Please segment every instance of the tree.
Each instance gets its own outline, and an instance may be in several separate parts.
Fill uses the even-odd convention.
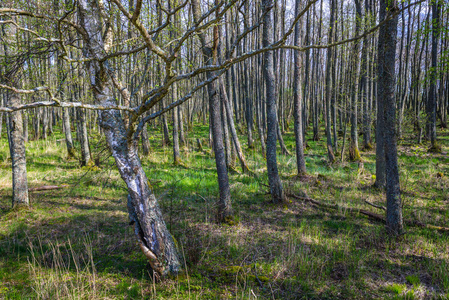
[[[266,90],[267,114],[267,166],[270,191],[273,202],[278,203],[284,202],[286,199],[278,171],[276,153],[277,131],[277,105],[274,81],[273,54],[266,51],[264,54],[263,68]],[[262,0],[262,5],[265,12],[263,30],[263,47],[268,47],[272,42],[273,31],[272,16],[273,0]]]
[[[218,219],[220,222],[232,220],[233,215],[228,174],[226,163],[222,129],[222,125],[220,107],[220,99],[218,81],[212,81],[207,85],[209,100],[210,124],[212,129],[213,145],[213,149],[214,149],[220,196],[218,204]],[[206,65],[216,64],[218,59],[219,28],[217,25],[213,27],[213,39],[206,40],[206,36],[203,33],[198,35],[201,42],[205,66]],[[192,0],[192,9],[194,22],[198,22],[201,17],[201,10],[199,0]],[[209,80],[216,76],[216,72],[206,72],[206,75]],[[216,5],[219,3],[216,0]]]
[[[22,111],[14,111],[9,114],[8,139],[10,152],[12,163],[12,179],[13,183],[12,206],[29,206],[28,187],[26,163],[25,141],[23,127]],[[11,26],[2,32],[3,38],[10,41],[10,45],[5,45],[3,49],[5,62],[0,78],[0,83],[4,84],[8,84],[14,87],[18,86],[19,78],[21,77],[24,63],[26,59],[27,55],[23,53],[17,56],[13,55],[14,47],[18,42],[17,29],[13,26]],[[19,106],[21,103],[21,95],[13,90],[11,90],[6,93],[6,98],[9,106]]]
[[[432,9],[432,28],[431,51],[431,56],[430,85],[428,97],[427,102],[427,132],[431,142],[431,146],[430,151],[441,152],[441,147],[437,145],[436,128],[436,114],[437,94],[436,92],[437,82],[438,47],[438,43],[440,28],[440,16],[439,18],[440,3],[439,5],[440,0],[433,0],[431,5]]]
[[[379,102],[383,108],[383,114],[380,121],[384,124],[379,133],[383,135],[385,161],[386,195],[387,200],[386,222],[387,230],[392,234],[401,234],[403,230],[402,207],[400,194],[399,173],[397,151],[397,133],[395,125],[396,120],[395,67],[397,30],[398,18],[394,16],[380,27],[379,34],[378,49],[378,92]],[[385,20],[389,14],[396,12],[398,9],[396,1],[386,0],[380,0],[380,6],[379,17],[381,21]]]
[[[300,55],[301,55],[299,51],[294,51],[294,73],[293,77],[294,91],[294,129],[295,135],[296,155],[297,163],[296,161],[298,175],[306,174],[306,167],[304,155],[303,123],[302,116],[303,114],[302,109],[303,105],[301,95],[300,62]],[[300,24],[298,23],[295,25],[294,42],[295,45],[299,45],[300,41],[301,32],[300,31]],[[299,14],[300,10],[300,0],[295,0],[295,15]]]

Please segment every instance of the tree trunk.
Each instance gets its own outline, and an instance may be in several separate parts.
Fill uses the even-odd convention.
[[[81,155],[81,165],[83,166],[87,166],[91,160],[89,145],[86,120],[84,108],[79,108],[78,110],[78,114],[80,129],[80,133]]]
[[[294,131],[295,137],[296,155],[297,163],[296,161],[298,175],[302,175],[306,173],[306,167],[304,155],[304,149],[302,121],[302,103],[301,88],[300,71],[301,65],[300,57],[301,53],[298,51],[294,51],[294,76],[293,80],[294,88],[293,86],[294,94]],[[299,22],[295,24],[295,28],[294,45],[300,45],[300,26]],[[295,15],[299,14],[300,10],[300,0],[295,0]]]
[[[326,73],[325,77],[326,91],[325,107],[326,127],[326,134],[327,150],[329,163],[333,163],[335,160],[335,156],[332,147],[331,122],[331,104],[333,95],[331,81],[331,77],[334,73],[332,69],[333,63],[332,64],[333,54],[333,48],[327,48],[327,54]],[[331,0],[330,19],[330,24],[328,36],[328,43],[332,43],[333,39],[334,22],[335,0]]]
[[[232,110],[230,105],[230,101],[228,99],[222,77],[219,78],[220,83],[220,87],[221,93],[220,93],[222,101],[223,101],[227,119],[229,125],[231,137],[234,144],[235,150],[236,148],[237,155],[241,164],[242,170],[245,173],[250,173],[249,169],[246,162],[241,146],[239,140],[236,130],[232,114]]]
[[[148,180],[139,159],[137,149],[137,139],[127,138],[125,124],[119,112],[112,110],[106,110],[99,113],[100,123],[104,131],[108,145],[115,160],[121,176],[128,188],[128,209],[131,222],[135,224],[135,232],[140,247],[148,259],[153,270],[162,276],[170,274],[175,275],[181,270],[181,264],[172,237],[168,231],[155,196],[148,185]],[[80,21],[81,25],[86,32],[84,39],[85,54],[87,58],[98,57],[105,51],[102,32],[102,25],[100,15],[100,9],[96,1],[92,0],[78,0]],[[116,105],[112,90],[112,81],[108,73],[107,66],[93,59],[89,64],[92,91],[96,101],[102,105]]]
[[[181,162],[180,156],[179,139],[179,132],[178,125],[179,127],[178,118],[178,114],[177,109],[179,108],[176,108],[172,110],[173,122],[173,156],[174,162],[173,160],[174,165],[179,165]],[[173,101],[177,101],[177,85],[175,84],[174,83],[172,91],[173,95]]]
[[[358,144],[358,124],[357,85],[357,79],[359,56],[359,44],[357,40],[353,45],[352,63],[351,82],[352,86],[351,99],[351,142],[350,146],[349,151],[350,160],[355,161],[360,161],[361,159]],[[361,11],[361,6],[359,0],[355,0],[356,11],[355,32],[355,36],[359,35],[360,24],[362,16]]]
[[[9,141],[10,152],[12,161],[12,178],[13,184],[12,205],[13,207],[22,205],[29,206],[27,176],[25,143],[23,133],[23,128],[22,111],[18,111],[10,113],[9,130],[10,130]],[[20,105],[20,98],[18,94],[14,93],[10,93],[9,106],[16,106]]]
[[[436,115],[437,95],[436,91],[437,79],[437,62],[438,50],[439,26],[440,22],[439,13],[439,0],[433,0],[432,3],[432,33],[431,56],[430,85],[428,97],[427,102],[427,131],[430,138],[431,144],[431,151],[436,152],[441,152],[441,147],[437,145],[436,128]]]
[[[277,132],[277,107],[275,95],[274,77],[273,58],[273,54],[269,52],[263,53],[264,59],[264,65],[263,70],[266,86],[267,118],[267,166],[270,191],[273,202],[278,203],[286,201],[286,199],[278,171],[276,152]],[[263,33],[263,47],[269,46],[272,42],[273,32],[272,11],[268,11],[264,16]],[[265,11],[270,10],[273,6],[273,0],[262,0],[262,4]]]
[[[65,133],[66,147],[67,147],[68,159],[74,158],[75,157],[75,153],[73,145],[73,141],[71,131],[71,126],[69,112],[68,113],[68,108],[62,108],[63,112],[63,124]]]
[[[395,62],[397,31],[398,18],[396,16],[380,27],[379,36],[379,43],[378,76],[379,80],[378,84],[379,102],[383,104],[384,112],[383,121],[384,125],[383,129],[386,173],[386,189],[387,203],[386,222],[387,230],[392,234],[401,234],[403,230],[402,207],[400,193],[399,175],[397,151],[397,140],[395,124],[396,119],[395,74]],[[392,12],[398,9],[396,1],[380,0],[380,22],[385,19],[387,12]]]
[[[218,204],[218,212],[217,217],[219,222],[227,222],[232,220],[233,216],[227,166],[224,147],[220,107],[220,99],[218,82],[216,80],[211,82],[207,85],[207,89],[209,98],[209,108],[210,126],[212,133],[213,146],[214,150],[220,196]],[[204,64],[207,65],[217,63],[218,59],[219,26],[215,26],[213,29],[213,40],[211,44],[206,43],[206,38],[203,34],[199,35],[202,46]],[[192,0],[192,9],[194,21],[199,20],[202,14],[199,0]],[[216,74],[209,70],[206,75],[209,80],[211,78]],[[213,44],[211,49],[209,45]]]
[[[144,156],[148,156],[150,153],[150,145],[148,133],[148,128],[147,124],[145,124],[142,130],[142,135],[141,140],[142,138],[142,144],[143,154]]]

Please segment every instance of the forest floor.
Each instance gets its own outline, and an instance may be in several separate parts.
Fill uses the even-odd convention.
[[[449,233],[427,228],[406,226],[404,236],[389,238],[382,223],[344,209],[332,210],[291,198],[287,205],[272,205],[267,190],[266,164],[259,149],[246,149],[245,137],[241,137],[249,165],[255,177],[233,171],[229,174],[236,221],[234,225],[219,225],[214,222],[216,200],[218,193],[214,160],[208,147],[208,127],[197,123],[194,128],[186,132],[188,145],[182,151],[183,166],[174,166],[172,162],[172,147],[161,147],[161,132],[153,128],[150,132],[152,151],[142,162],[163,210],[167,226],[175,238],[185,260],[186,272],[178,278],[155,282],[148,270],[147,262],[136,243],[132,227],[127,224],[126,189],[102,140],[93,137],[91,143],[93,158],[100,158],[100,167],[80,168],[78,160],[67,160],[63,136],[57,128],[49,139],[27,142],[28,186],[68,185],[63,189],[30,193],[31,209],[11,209],[11,164],[5,131],[0,141],[0,298],[11,299],[37,298],[44,299],[344,299],[449,299]],[[385,194],[371,186],[375,180],[375,150],[361,152],[364,164],[346,162],[327,165],[325,139],[315,142],[307,135],[306,161],[309,177],[296,179],[293,132],[287,132],[284,137],[292,156],[278,155],[280,173],[287,193],[307,196],[322,202],[352,208],[361,208],[380,214],[384,212],[367,204],[365,200],[384,206]],[[437,131],[443,152],[439,154],[427,153],[428,144],[417,145],[408,131],[399,146],[399,159],[404,218],[438,226],[449,226],[449,129]],[[196,151],[196,137],[203,140],[204,151]]]

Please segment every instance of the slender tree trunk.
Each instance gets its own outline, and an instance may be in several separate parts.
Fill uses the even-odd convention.
[[[28,128],[28,113],[26,110],[23,114],[23,130],[24,142],[27,143],[28,141],[28,135],[29,137]]]
[[[297,163],[296,161],[298,175],[302,175],[306,173],[306,167],[304,155],[304,149],[302,121],[302,107],[301,82],[300,78],[301,58],[300,60],[301,53],[298,51],[294,51],[294,71],[293,86],[294,96],[294,131],[295,137],[296,155]],[[295,25],[294,40],[294,44],[299,46],[300,42],[300,38],[301,34],[300,29],[300,24],[299,22]],[[295,15],[299,14],[300,10],[300,0],[295,0]]]
[[[183,115],[184,117],[183,110],[180,105],[179,107],[178,105],[177,110],[179,127],[179,136],[180,144],[181,146],[185,146],[186,142],[185,137],[184,123],[183,119],[184,121]]]
[[[208,84],[207,87],[209,99],[209,112],[215,158],[220,196],[218,203],[218,212],[217,216],[219,222],[228,222],[232,220],[233,216],[227,166],[226,165],[226,161],[223,138],[222,126],[220,108],[220,99],[218,82],[215,80]],[[219,26],[215,26],[213,29],[213,34],[212,49],[206,41],[206,37],[202,35],[199,36],[201,40],[204,63],[206,65],[217,63],[218,59]],[[195,23],[201,16],[201,8],[199,0],[192,0],[192,10]],[[208,79],[214,76],[214,72],[208,71],[206,75]]]
[[[264,64],[263,71],[265,80],[266,88],[267,116],[267,165],[269,184],[273,202],[278,203],[286,201],[286,198],[283,190],[282,183],[279,177],[276,154],[276,149],[277,112],[277,105],[275,95],[273,56],[271,52],[266,52],[263,54],[264,58]],[[263,46],[266,47],[272,43],[273,35],[272,10],[264,15],[263,34]],[[262,0],[262,5],[264,10],[270,10],[273,6],[273,0]]]
[[[177,108],[176,108],[172,110],[173,122],[173,151],[174,165],[179,165],[181,162],[180,158],[179,137],[179,132],[178,125],[179,127],[178,119],[178,115]],[[174,83],[172,91],[173,95],[173,101],[176,101],[177,97],[177,85],[175,84]]]
[[[333,163],[335,160],[335,156],[332,147],[331,122],[331,104],[333,95],[331,83],[331,77],[334,73],[332,69],[333,63],[332,64],[333,54],[333,48],[328,48],[327,51],[326,76],[325,80],[326,88],[325,110],[326,124],[326,132],[327,150],[329,163]],[[329,37],[328,44],[333,42],[334,18],[335,4],[335,0],[331,0],[330,21],[330,25],[328,36]]]
[[[228,101],[227,95],[222,77],[219,78],[220,84],[220,90],[221,100],[223,101],[226,113],[227,120],[229,125],[231,137],[234,144],[235,150],[236,148],[237,155],[241,164],[242,170],[245,173],[250,173],[250,171],[247,165],[239,140],[235,126],[232,114],[232,111],[229,100]]]
[[[42,137],[45,141],[47,139],[48,131],[48,109],[44,107],[42,109]]]
[[[441,147],[437,145],[436,126],[436,117],[437,95],[436,91],[437,79],[437,72],[438,45],[440,21],[439,14],[440,7],[439,2],[441,0],[433,0],[432,3],[432,34],[431,57],[431,68],[430,85],[428,97],[427,102],[427,131],[430,138],[431,144],[431,151],[437,152],[441,152]]]
[[[78,111],[79,122],[80,128],[80,133],[81,155],[81,165],[83,166],[87,166],[91,160],[88,137],[86,119],[85,112],[83,108],[79,108]]]
[[[351,85],[352,83],[351,102],[351,142],[349,150],[350,158],[353,161],[360,161],[361,159],[358,144],[358,130],[357,126],[358,124],[357,85],[357,79],[359,56],[359,43],[356,41],[353,47],[352,60]],[[360,0],[355,0],[356,11],[355,32],[356,37],[359,33],[361,18],[362,18]]]
[[[142,130],[141,138],[142,140],[142,146],[143,154],[144,156],[148,156],[150,153],[150,145],[148,133],[148,126],[145,124]]]
[[[62,108],[63,112],[63,123],[65,135],[66,144],[68,156],[68,160],[75,157],[75,151],[73,145],[73,141],[71,131],[71,127],[70,118],[68,110],[68,108]]]
[[[379,80],[378,85],[379,102],[383,104],[384,111],[383,120],[384,125],[383,130],[385,158],[387,211],[386,214],[386,222],[387,230],[393,234],[399,234],[403,231],[402,208],[400,193],[399,173],[397,151],[397,140],[395,123],[396,119],[395,74],[395,62],[397,31],[398,18],[396,16],[380,27],[379,36],[379,43],[378,76]],[[396,1],[386,0],[380,0],[380,22],[385,19],[387,12],[392,12],[398,9]]]
[[[2,133],[3,117],[3,112],[0,112],[0,138],[1,140]],[[0,104],[2,102],[1,98],[0,100]]]
[[[25,144],[23,133],[23,128],[22,111],[18,111],[10,113],[9,128],[10,133],[9,138],[9,144],[12,163],[12,176],[13,186],[12,205],[13,207],[22,205],[29,206],[28,190],[27,177]],[[20,105],[20,96],[15,93],[10,93],[9,106],[16,106]]]

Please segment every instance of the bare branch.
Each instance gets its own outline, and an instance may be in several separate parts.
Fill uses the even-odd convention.
[[[91,110],[114,110],[127,111],[131,113],[135,114],[136,112],[135,108],[132,108],[118,105],[116,106],[104,106],[100,105],[86,104],[79,102],[67,102],[45,101],[38,101],[40,102],[35,102],[12,107],[0,107],[0,112],[12,112],[40,107],[62,107],[83,108]]]

